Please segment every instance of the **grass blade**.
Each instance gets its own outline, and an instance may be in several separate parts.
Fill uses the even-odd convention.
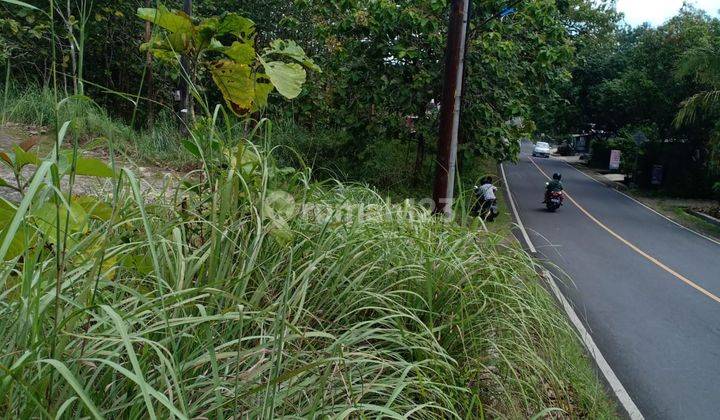
[[[42,359],[39,363],[47,363],[54,367],[65,379],[75,391],[77,395],[83,402],[88,410],[95,419],[105,419],[102,415],[82,386],[79,383],[75,377],[63,363],[54,359]]]

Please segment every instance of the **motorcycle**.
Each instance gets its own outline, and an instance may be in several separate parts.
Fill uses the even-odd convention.
[[[474,204],[471,212],[472,216],[476,217],[480,216],[484,221],[492,222],[499,214],[497,199],[485,200],[483,195],[478,186],[474,186],[475,195],[476,195]]]
[[[564,197],[564,193],[561,191],[548,191],[546,194],[545,200],[544,202],[548,211],[553,212],[560,208],[563,204]]]

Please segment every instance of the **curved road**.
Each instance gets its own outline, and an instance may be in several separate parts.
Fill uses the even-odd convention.
[[[649,419],[720,419],[720,244],[679,226],[610,188],[590,178],[560,160],[529,157],[532,145],[524,143],[520,161],[517,165],[504,165],[508,185],[527,233],[538,254],[561,280],[560,287],[614,372],[644,416]],[[546,176],[554,172],[562,172],[564,187],[570,198],[557,213],[547,213],[541,203]]]

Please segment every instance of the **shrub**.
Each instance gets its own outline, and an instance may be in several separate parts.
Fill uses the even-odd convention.
[[[24,198],[29,205],[2,212],[22,222],[4,233],[25,232],[25,248],[2,265],[0,317],[0,411],[12,416],[40,416],[47,413],[117,417],[330,417],[411,416],[415,418],[466,417],[525,417],[556,406],[573,416],[599,417],[613,412],[583,358],[571,330],[537,280],[534,261],[518,246],[504,244],[504,238],[445,223],[415,205],[392,205],[367,189],[338,183],[310,184],[308,170],[278,169],[271,153],[262,153],[245,140],[225,139],[217,153],[204,159],[205,177],[189,178],[173,194],[158,194],[147,201],[132,173],[124,169],[113,181],[114,193],[81,210],[79,198],[67,196],[67,205],[54,199],[54,190],[35,182]],[[45,224],[64,219],[53,215],[72,214],[72,225],[62,237],[53,236],[56,229],[35,228],[38,210],[49,209]],[[37,176],[44,180],[53,161],[46,160]]]

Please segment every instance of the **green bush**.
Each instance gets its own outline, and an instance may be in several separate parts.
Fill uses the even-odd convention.
[[[611,150],[619,150],[621,153],[621,159],[619,171],[623,173],[633,173],[636,159],[639,156],[640,150],[634,140],[630,138],[617,137],[607,140],[597,139],[592,142],[592,153],[589,162],[590,165],[597,168],[608,169]]]
[[[41,126],[52,124],[55,118],[54,114],[55,102],[53,92],[46,87],[39,88],[34,85],[21,88],[12,83],[10,83],[7,101],[0,101],[0,115],[2,115],[5,121],[37,125]],[[5,91],[4,87],[0,90]]]
[[[409,204],[395,206],[368,189],[337,183],[314,184],[307,169],[278,168],[271,153],[262,153],[244,139],[221,138],[220,152],[204,159],[204,177],[189,178],[172,193],[146,197],[132,173],[125,170],[112,180],[114,194],[89,199],[67,196],[61,205],[45,182],[34,183],[25,196],[27,208],[4,203],[5,238],[24,233],[18,256],[4,260],[0,274],[0,411],[14,417],[68,416],[217,418],[346,417],[480,418],[484,416],[518,418],[562,408],[570,417],[609,417],[613,412],[567,323],[537,279],[535,263],[519,246],[508,244],[503,237],[475,232],[433,217],[425,209]],[[48,179],[53,159],[42,162],[38,180]],[[62,224],[60,238],[53,223],[72,213],[71,224]]]
[[[129,157],[138,158],[146,162],[163,165],[172,164],[175,168],[191,164],[191,157],[181,146],[181,141],[184,137],[180,132],[177,121],[169,112],[163,110],[156,116],[152,128],[138,131],[116,118],[111,117],[107,111],[88,98],[78,97],[63,98],[58,110],[58,118],[62,121],[72,120],[73,133],[79,137],[81,142],[85,143],[99,137],[109,140]],[[37,126],[52,126],[55,121],[54,95],[50,89],[31,86],[21,91],[12,83],[6,107],[0,109],[0,115],[4,115],[6,121]]]

